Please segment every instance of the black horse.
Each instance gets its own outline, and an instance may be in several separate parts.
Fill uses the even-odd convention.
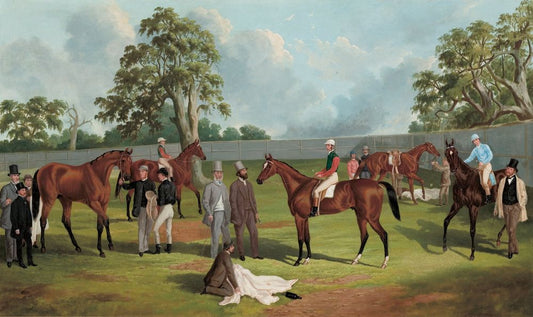
[[[476,229],[476,224],[479,208],[485,204],[485,193],[480,182],[480,178],[478,170],[471,167],[465,163],[459,156],[454,144],[453,138],[451,142],[445,141],[446,146],[445,155],[450,165],[451,172],[455,174],[456,179],[453,188],[453,203],[449,212],[444,221],[443,251],[447,251],[447,229],[451,220],[463,206],[468,207],[470,216],[471,255],[469,260],[474,260],[475,246],[474,240]],[[494,172],[496,179],[496,184],[493,184],[491,191],[493,197],[496,197],[497,189],[497,185],[502,178],[505,177],[505,168]]]

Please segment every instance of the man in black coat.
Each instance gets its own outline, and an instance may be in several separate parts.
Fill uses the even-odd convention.
[[[19,183],[16,185],[18,196],[13,202],[11,206],[11,219],[12,227],[11,234],[14,239],[16,239],[17,252],[17,256],[19,260],[19,266],[25,269],[27,267],[24,263],[22,255],[22,241],[24,240],[26,244],[28,265],[33,266],[38,266],[33,262],[32,253],[31,233],[32,225],[32,216],[28,201],[26,200],[27,190],[23,183]]]

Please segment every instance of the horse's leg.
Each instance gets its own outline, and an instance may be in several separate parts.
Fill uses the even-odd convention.
[[[187,186],[189,189],[195,193],[197,199],[198,211],[201,216],[202,212],[201,201],[200,193],[195,187],[193,184],[189,184],[191,185]]]
[[[97,248],[99,252],[100,257],[105,257],[105,253],[102,251],[101,242],[101,236],[105,225],[105,221],[108,220],[105,214],[105,209],[104,209],[99,201],[92,201],[88,204],[90,208],[94,210],[97,215]],[[112,242],[110,240],[110,234],[108,234],[108,241],[111,246],[112,246]],[[109,223],[107,223],[107,225],[106,230],[109,231]]]
[[[451,207],[449,213],[445,219],[444,222],[443,226],[444,230],[443,235],[443,252],[447,252],[447,229],[449,224],[451,220],[458,212],[462,206],[456,202],[454,202]]]
[[[384,261],[381,266],[382,269],[385,269],[387,266],[389,258],[388,245],[388,235],[387,233],[381,225],[378,218],[377,220],[370,219],[370,225],[373,229],[380,237],[382,241],[384,248]],[[381,208],[380,204],[377,208]]]
[[[408,176],[409,189],[411,194],[412,200],[415,205],[417,205],[417,202],[414,196],[414,181],[412,177]]]
[[[54,202],[50,203],[45,204],[41,199],[39,207],[43,209],[42,210],[40,221],[41,231],[41,235],[40,239],[41,243],[41,253],[46,253],[45,238],[45,230],[48,216],[50,212]]]
[[[359,217],[356,212],[357,219],[358,225],[360,232],[360,236],[361,244],[358,253],[356,257],[352,262],[352,265],[357,264],[358,264],[360,259],[361,259],[363,251],[367,242],[369,235],[367,229],[367,222],[365,218],[363,217]]]
[[[72,243],[75,247],[76,252],[81,252],[81,249],[76,240],[73,234],[71,226],[71,219],[72,201],[61,196],[60,195],[59,199],[63,207],[63,209],[62,222],[64,226],[68,233]]]
[[[506,224],[504,224],[502,228],[499,232],[497,236],[497,240],[496,243],[498,247],[500,246],[501,242],[501,237],[503,233],[506,228]]]
[[[127,218],[129,222],[132,222],[133,220],[130,215],[130,205],[132,197],[133,190],[131,190],[127,192],[126,197],[126,208]]]
[[[310,240],[309,224],[308,219],[305,219],[304,237],[304,241],[306,246],[307,252],[307,256],[303,264],[308,264],[312,255],[311,253]]]
[[[181,210],[181,194],[182,186],[181,184],[177,186],[176,187],[176,193],[177,205],[177,209],[179,216],[180,219],[185,218],[182,213]]]
[[[114,245],[112,241],[111,232],[110,234],[109,218],[106,216],[104,220],[104,226],[106,230],[106,234],[108,242],[108,246],[109,250],[114,250]]]
[[[295,216],[295,222],[297,230],[298,241],[299,249],[298,259],[296,261],[293,266],[299,266],[302,259],[303,246],[304,240],[304,229],[305,223],[304,219],[300,218],[299,216]]]
[[[475,257],[474,255],[475,251],[475,242],[476,224],[478,212],[478,207],[476,206],[471,206],[469,212],[470,210],[470,226],[471,246],[471,251],[470,260],[473,261]]]

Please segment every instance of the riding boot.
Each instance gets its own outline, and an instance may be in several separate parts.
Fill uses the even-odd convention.
[[[165,249],[164,250],[165,252],[170,253],[171,253],[171,250],[172,244],[167,244]]]
[[[317,215],[319,199],[318,198],[314,198],[313,201],[313,205],[310,213],[310,217],[313,217]]]
[[[160,254],[161,247],[160,244],[156,244],[155,248],[156,248],[154,252],[154,254]]]
[[[485,204],[488,204],[492,202],[492,196],[493,195],[490,194],[486,195],[486,199]]]
[[[36,266],[38,265],[33,262],[33,258],[29,258],[28,261],[28,266]]]

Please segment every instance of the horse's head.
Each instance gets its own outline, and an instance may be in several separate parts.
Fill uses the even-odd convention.
[[[440,154],[436,148],[432,143],[428,142],[426,142],[426,149],[429,153],[434,155],[435,156],[439,157],[440,155]]]
[[[125,180],[129,180],[131,177],[131,168],[133,163],[132,162],[131,155],[133,150],[130,148],[126,148],[125,150],[120,152],[120,156],[117,162],[118,168],[119,168],[121,177]]]
[[[257,183],[261,185],[264,181],[277,173],[275,164],[274,163],[272,156],[269,154],[265,154],[265,162],[261,171],[257,179]]]
[[[204,153],[202,148],[199,143],[199,139],[195,139],[197,140],[192,144],[193,149],[191,150],[193,151],[192,154],[198,157],[202,160],[206,160],[206,156]]]
[[[458,155],[458,152],[454,145],[454,141],[453,137],[451,141],[449,144],[447,138],[445,141],[446,148],[445,151],[445,156],[448,161],[450,165],[450,171],[454,174],[459,165],[459,161],[460,159]]]

